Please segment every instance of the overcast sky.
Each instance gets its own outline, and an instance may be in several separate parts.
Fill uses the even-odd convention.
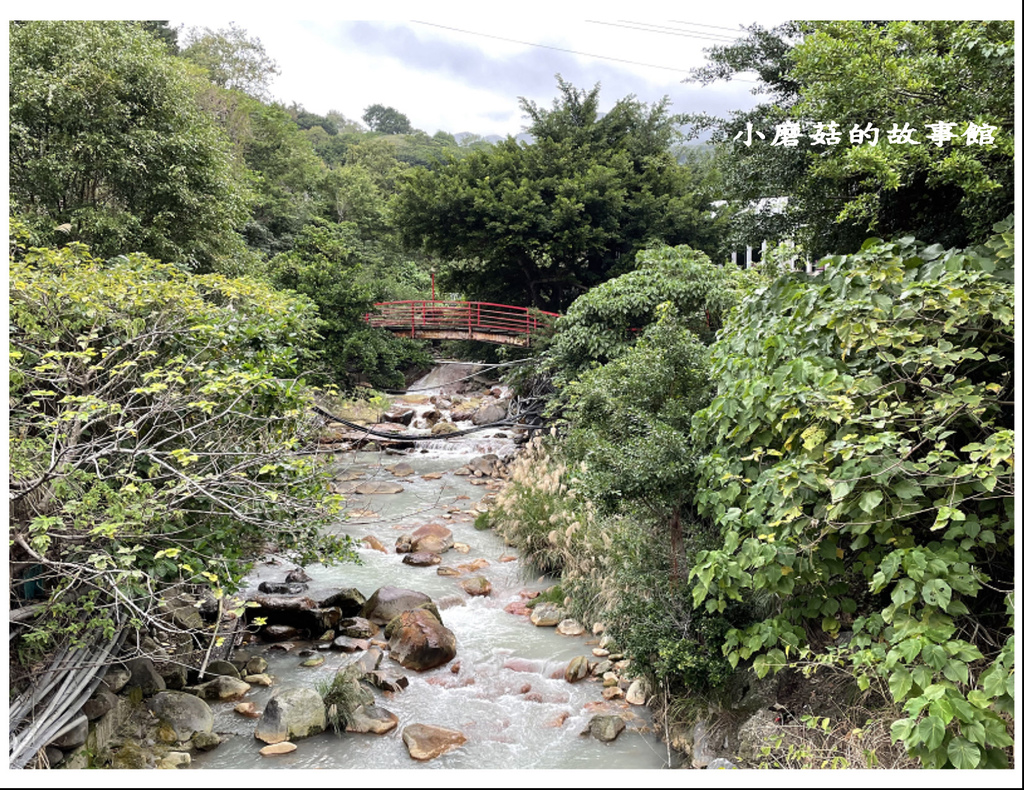
[[[495,0],[449,3],[390,0],[386,3],[360,2],[247,3],[182,0],[174,3],[116,2],[71,3],[50,1],[31,7],[30,17],[169,19],[175,26],[222,28],[232,21],[260,40],[281,71],[272,86],[272,96],[286,104],[295,102],[320,115],[334,109],[357,121],[368,106],[378,103],[395,108],[409,117],[414,127],[432,134],[439,130],[502,136],[522,131],[524,121],[519,96],[549,108],[557,95],[556,73],[580,89],[589,90],[599,83],[602,112],[630,94],[649,104],[668,96],[673,112],[705,112],[718,115],[752,107],[760,98],[751,94],[754,82],[719,83],[706,87],[682,82],[693,68],[706,63],[705,48],[743,36],[741,28],[755,23],[769,27],[789,19],[855,16],[875,19],[891,17],[892,3],[864,0],[845,6],[815,2],[738,3],[727,0],[699,3],[633,1],[548,2]],[[969,10],[981,18],[1020,16],[1019,3],[975,1]],[[942,17],[942,9],[924,3],[903,1],[898,8],[901,18]]]
[[[549,108],[557,94],[556,73],[577,87],[589,90],[599,83],[602,112],[630,94],[649,104],[668,95],[673,111],[702,111],[720,113],[751,106],[753,82],[707,87],[682,83],[692,67],[704,63],[703,48],[742,35],[737,17],[714,20],[719,27],[699,27],[661,18],[638,20],[645,24],[619,22],[617,18],[517,19],[444,17],[436,14],[409,21],[266,21],[244,17],[233,20],[261,41],[282,72],[273,83],[272,94],[287,103],[294,101],[319,114],[334,109],[357,121],[369,105],[378,103],[393,107],[408,116],[413,126],[432,134],[438,130],[503,135],[521,132],[524,121],[519,96]],[[224,23],[185,20],[187,24],[220,26]]]

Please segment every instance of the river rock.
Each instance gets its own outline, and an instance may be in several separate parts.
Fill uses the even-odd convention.
[[[589,663],[586,656],[575,656],[569,663],[565,671],[565,678],[567,682],[572,683],[585,679],[589,673]]]
[[[556,632],[564,636],[578,636],[585,633],[584,627],[574,620],[567,618],[559,623],[556,628]]]
[[[360,541],[370,548],[386,554],[387,553],[387,549],[379,539],[371,535],[369,535],[362,538]]]
[[[355,708],[350,715],[350,720],[345,728],[345,732],[384,734],[394,729],[398,723],[398,717],[393,713],[381,707],[372,705],[361,705]]]
[[[260,656],[255,656],[250,658],[249,658],[245,665],[244,669],[245,675],[258,674],[264,673],[267,670],[268,666],[267,660]]]
[[[245,682],[253,686],[269,687],[273,685],[274,681],[273,677],[271,675],[264,673],[256,673],[254,674],[247,674],[245,678]]]
[[[438,565],[443,561],[439,554],[429,551],[415,551],[404,555],[402,560],[403,564],[419,567],[424,567]]]
[[[542,627],[552,627],[556,626],[565,618],[565,614],[563,610],[555,604],[546,602],[538,604],[534,607],[530,616],[531,621],[534,625]]]
[[[366,602],[362,609],[361,616],[378,625],[386,625],[401,613],[431,602],[430,597],[421,592],[389,586],[377,589]]]
[[[363,678],[380,690],[394,693],[403,690],[409,686],[409,680],[405,675],[395,676],[380,670],[375,670],[366,674]]]
[[[401,484],[391,481],[369,481],[358,484],[354,489],[354,492],[361,495],[372,495],[393,494],[402,493],[405,489]]]
[[[480,407],[473,415],[472,419],[473,425],[486,425],[504,420],[506,416],[506,406],[500,403],[491,403]]]
[[[379,630],[377,626],[365,618],[358,616],[345,618],[339,622],[338,627],[343,635],[360,639],[368,639],[375,635]]]
[[[191,765],[191,756],[188,752],[170,751],[157,761],[156,768],[161,769],[177,769]]]
[[[631,683],[626,693],[626,700],[632,705],[644,705],[650,693],[650,687],[648,682],[643,679],[637,679]]]
[[[192,691],[201,699],[224,701],[237,700],[244,696],[251,688],[250,684],[239,679],[226,676],[218,676],[207,682],[192,687]]]
[[[438,436],[446,435],[457,432],[459,430],[457,426],[451,422],[447,421],[439,421],[430,428],[431,435]]]
[[[454,658],[456,654],[455,634],[442,625],[437,617],[425,609],[416,609],[400,614],[388,642],[391,658],[395,660],[408,669],[423,671],[443,665]]]
[[[466,742],[466,736],[457,731],[430,725],[418,724],[410,724],[403,729],[402,738],[412,758],[421,761],[430,760],[442,754],[457,748]]]
[[[101,685],[94,693],[90,699],[84,704],[82,710],[86,715],[89,721],[93,721],[101,717],[117,706],[118,702],[117,695]]]
[[[402,534],[396,539],[395,548],[395,552],[400,554],[405,553],[413,552],[412,537],[408,534]]]
[[[716,758],[707,764],[706,768],[709,770],[730,769],[738,770],[738,766],[725,758]]]
[[[166,689],[166,682],[156,670],[151,659],[144,657],[129,660],[126,665],[131,674],[125,688],[140,687],[144,696],[151,696]]]
[[[314,599],[317,603],[317,607],[323,609],[336,608],[340,610],[341,616],[347,618],[359,615],[366,602],[365,596],[358,589],[354,588],[331,588],[317,595]]]
[[[86,743],[89,733],[89,723],[87,718],[83,718],[69,730],[58,738],[53,741],[53,746],[63,751],[70,751]]]
[[[358,666],[363,675],[376,671],[382,661],[383,655],[383,651],[377,647],[370,646],[363,652],[359,655],[352,665]]]
[[[308,585],[303,583],[291,583],[263,581],[258,586],[259,592],[271,595],[300,595],[308,589]]]
[[[454,577],[461,575],[461,571],[451,566],[439,565],[436,572],[440,576]]]
[[[410,425],[415,415],[414,409],[396,409],[383,414],[384,420],[390,423],[401,425],[406,427]]]
[[[237,678],[240,678],[240,673],[237,667],[232,662],[221,660],[214,660],[209,663],[206,668],[206,674],[211,675],[220,675]]]
[[[208,704],[196,695],[177,691],[164,691],[158,693],[147,701],[147,707],[158,721],[172,728],[177,741],[187,741],[195,734],[201,732],[212,732],[214,723],[213,714]]]
[[[479,472],[483,475],[489,477],[494,475],[500,462],[500,458],[495,454],[488,454],[476,457],[470,460],[467,465],[472,472]]]
[[[313,668],[318,667],[324,664],[326,659],[321,655],[314,655],[301,662],[299,666],[306,668]]]
[[[292,739],[315,735],[326,730],[326,709],[323,701],[317,692],[310,688],[300,687],[280,691],[268,702],[255,731],[256,738],[270,744],[275,744]]]
[[[388,468],[388,470],[394,477],[406,477],[415,474],[415,470],[408,462],[400,462]]]
[[[312,579],[303,568],[298,567],[291,570],[286,574],[285,581],[288,583],[309,583]]]
[[[477,576],[472,578],[462,581],[459,586],[470,595],[475,596],[486,596],[490,594],[492,590],[492,585],[484,576]]]
[[[233,709],[237,713],[248,718],[258,718],[263,715],[256,707],[253,702],[246,701],[236,704]]]
[[[293,626],[287,625],[274,624],[265,626],[260,630],[260,638],[267,642],[283,642],[301,637],[301,630]]]
[[[282,741],[261,748],[259,753],[263,756],[272,756],[291,753],[297,750],[297,745],[287,741]]]
[[[615,740],[625,727],[625,723],[621,716],[615,715],[596,715],[591,718],[582,734],[589,734],[601,741],[608,742]]]
[[[433,523],[423,525],[414,530],[411,535],[414,551],[433,551],[437,553],[442,553],[452,547],[454,540],[452,530],[442,525]]]
[[[616,685],[612,686],[606,687],[602,690],[602,697],[606,700],[614,700],[622,698],[624,694],[623,690]]]
[[[349,653],[366,650],[370,647],[369,641],[365,639],[354,638],[347,636],[338,636],[331,644],[331,649]]]
[[[211,751],[219,746],[222,742],[222,738],[215,732],[196,732],[191,739],[192,744],[198,751],[205,752]]]
[[[161,603],[161,609],[170,614],[173,623],[179,627],[188,630],[197,630],[202,628],[204,624],[203,619],[198,610],[199,600],[185,593],[181,593]]]

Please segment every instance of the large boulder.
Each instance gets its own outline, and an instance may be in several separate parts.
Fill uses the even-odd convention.
[[[427,567],[440,564],[442,560],[439,554],[429,551],[416,551],[404,555],[402,560],[403,564],[419,567]]]
[[[269,744],[273,744],[319,734],[326,729],[326,709],[323,701],[317,692],[310,688],[299,687],[280,691],[267,704],[255,731],[255,737]]]
[[[595,715],[590,720],[583,734],[588,733],[595,738],[604,742],[609,742],[615,740],[625,727],[625,723],[621,716],[615,715]]]
[[[589,673],[589,662],[586,656],[576,656],[569,662],[564,675],[566,681],[570,683],[574,683],[585,679]]]
[[[452,530],[440,524],[425,524],[413,531],[411,535],[413,551],[428,551],[440,554],[446,551],[454,545],[454,539]]]
[[[131,674],[125,688],[140,687],[144,696],[151,696],[166,689],[166,683],[162,677],[156,670],[152,660],[147,657],[141,657],[127,661],[126,665]]]
[[[544,627],[556,627],[565,617],[565,612],[555,604],[544,602],[536,605],[533,609],[530,616],[531,621],[534,625]]]
[[[360,705],[353,710],[349,717],[349,721],[345,728],[346,732],[384,734],[397,727],[398,717],[393,713],[383,708],[372,705]]]
[[[502,403],[492,403],[481,406],[472,417],[472,422],[476,425],[486,425],[504,420],[506,416],[506,406]]]
[[[250,689],[251,685],[239,679],[228,676],[217,676],[209,681],[196,686],[191,689],[199,698],[223,701],[240,700]]]
[[[385,586],[375,591],[367,601],[362,610],[361,616],[378,625],[386,625],[393,619],[403,612],[416,608],[432,600],[427,595],[421,592],[389,586]]]
[[[356,588],[331,588],[315,595],[314,599],[320,609],[335,608],[340,609],[342,618],[358,616],[366,602],[365,596]]]
[[[430,725],[418,724],[410,724],[403,729],[402,738],[412,758],[421,761],[429,760],[461,746],[467,739],[462,733],[457,731]]]
[[[208,704],[196,695],[177,691],[164,691],[156,694],[147,703],[147,707],[159,721],[172,729],[178,741],[187,741],[197,733],[212,733],[214,723],[213,714]]]
[[[456,645],[454,633],[442,625],[432,613],[425,609],[415,609],[398,615],[398,623],[392,629],[388,644],[391,657],[404,667],[418,671],[422,671],[443,665],[454,658],[456,654]]]

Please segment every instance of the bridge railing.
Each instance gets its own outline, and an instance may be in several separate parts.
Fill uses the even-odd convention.
[[[372,326],[390,329],[410,329],[415,337],[416,330],[445,330],[466,331],[470,334],[474,331],[514,335],[531,335],[552,325],[559,314],[522,307],[483,302],[415,300],[375,303],[376,313],[366,314],[366,321]]]

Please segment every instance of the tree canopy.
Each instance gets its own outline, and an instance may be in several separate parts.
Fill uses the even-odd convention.
[[[378,104],[373,104],[365,109],[362,119],[371,131],[383,134],[407,134],[414,130],[408,117],[394,108]]]
[[[716,237],[708,200],[669,151],[673,125],[665,100],[650,108],[630,98],[621,101],[604,117],[597,117],[598,86],[585,93],[560,80],[561,98],[549,112],[522,101],[523,110],[532,120],[533,143],[521,144],[509,138],[488,150],[474,152],[430,171],[413,171],[395,202],[395,216],[405,243],[450,261],[442,274],[447,284],[476,298],[512,300],[547,309],[562,309],[586,289],[631,268],[636,250],[653,240],[713,249]]]
[[[312,458],[299,453],[316,435],[307,412],[312,394],[301,377],[297,352],[312,329],[314,310],[305,298],[276,292],[266,284],[214,275],[192,275],[137,253],[105,261],[92,258],[81,244],[58,250],[39,248],[21,252],[10,262],[10,487],[15,593],[45,600],[45,615],[32,625],[21,644],[40,650],[131,626],[173,635],[183,628],[162,600],[182,590],[208,588],[219,598],[235,589],[252,563],[269,545],[304,562],[348,556],[345,543],[319,533],[336,516],[341,502],[329,490],[329,473]],[[23,588],[22,570],[33,583]]]
[[[729,153],[722,165],[728,197],[746,211],[738,214],[734,240],[741,245],[793,236],[813,255],[854,251],[868,233],[890,238],[907,233],[956,247],[983,241],[992,225],[1013,212],[1013,82],[1006,79],[1014,61],[1013,23],[993,21],[936,21],[788,23],[771,31],[754,26],[744,41],[710,50],[710,65],[695,72],[695,78],[705,83],[743,71],[757,71],[772,101],[716,124],[715,140]],[[752,207],[758,199],[787,197],[784,214],[756,213]],[[799,135],[789,144],[774,144],[781,124],[799,124]],[[891,131],[915,130],[908,141]],[[850,139],[854,130],[867,131],[866,138]]]
[[[162,260],[208,268],[216,258],[241,254],[244,248],[237,231],[245,220],[251,195],[243,175],[234,165],[228,140],[196,100],[203,85],[192,76],[186,63],[170,54],[164,44],[135,23],[115,22],[34,22],[13,24],[10,31],[10,191],[12,210],[28,222],[38,243],[88,242],[99,256],[139,250]]]

